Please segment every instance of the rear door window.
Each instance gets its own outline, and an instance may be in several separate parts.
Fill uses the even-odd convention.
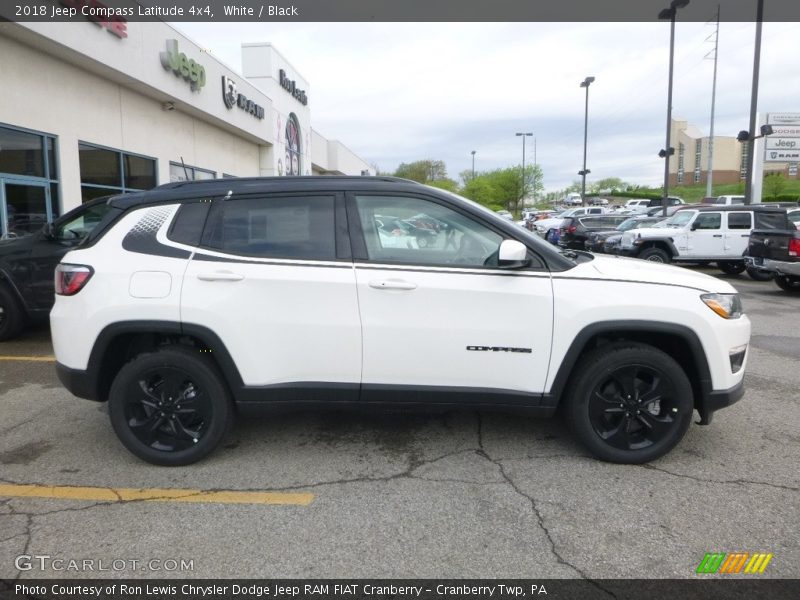
[[[216,211],[204,240],[204,245],[229,253],[254,257],[320,260],[332,260],[336,259],[334,196],[293,196],[289,197],[260,197],[225,200]]]

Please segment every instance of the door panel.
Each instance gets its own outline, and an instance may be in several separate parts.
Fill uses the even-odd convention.
[[[722,227],[722,214],[718,212],[704,212],[697,214],[692,224],[694,230],[689,232],[689,255],[699,257],[724,256],[724,233]]]
[[[364,256],[356,264],[356,276],[363,335],[363,385],[428,386],[496,389],[538,393],[544,390],[551,344],[553,307],[551,279],[548,272],[503,270],[497,267],[497,249],[504,236],[476,219],[436,201],[420,198],[393,196],[353,196],[349,215],[358,220],[363,239],[353,247],[364,246]],[[423,248],[407,232],[394,229],[389,237],[382,230],[387,214],[400,221],[435,223],[437,232]]]
[[[221,201],[211,209],[202,247],[192,257],[184,277],[181,299],[181,320],[185,323],[201,324],[215,331],[226,345],[247,387],[306,382],[359,384],[361,371],[361,329],[352,259],[339,259],[336,242],[335,197],[300,195],[250,197]]]

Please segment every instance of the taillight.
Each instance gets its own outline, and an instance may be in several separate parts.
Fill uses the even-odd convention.
[[[571,234],[574,234],[577,229],[578,228],[574,225],[572,225],[567,228],[567,232]]]
[[[93,270],[90,266],[69,264],[60,264],[56,267],[55,274],[55,290],[58,295],[70,296],[79,292],[89,280],[93,274]]]
[[[793,239],[789,241],[788,252],[790,256],[800,256],[800,239]]]

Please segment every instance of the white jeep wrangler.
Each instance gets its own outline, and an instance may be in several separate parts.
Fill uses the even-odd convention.
[[[765,205],[733,206],[701,206],[680,209],[661,227],[636,229],[624,233],[621,240],[620,254],[659,263],[680,262],[716,262],[718,267],[726,274],[738,274],[746,270],[753,279],[763,281],[771,278],[768,274],[745,265],[744,258],[750,234],[754,228],[774,228],[784,224],[786,217],[786,209]]]

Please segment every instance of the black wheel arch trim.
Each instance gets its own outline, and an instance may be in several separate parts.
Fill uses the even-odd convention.
[[[104,372],[102,368],[111,344],[121,336],[129,334],[146,334],[184,336],[191,336],[202,342],[207,348],[198,348],[198,352],[202,350],[208,350],[215,362],[219,367],[225,380],[233,394],[243,387],[243,381],[236,365],[222,340],[212,330],[199,325],[169,321],[143,320],[141,321],[123,321],[108,325],[100,332],[92,348],[86,370],[73,369],[57,363],[56,368],[60,380],[71,393],[82,398],[99,401],[106,401],[104,386],[116,374]]]
[[[679,253],[674,244],[672,238],[667,237],[663,238],[645,238],[643,244],[639,246],[633,245],[638,248],[637,255],[647,248],[650,247],[658,247],[657,244],[662,243],[666,245],[671,258],[679,257]]]
[[[12,294],[17,300],[27,316],[31,316],[32,310],[25,300],[24,296],[21,292],[13,279],[5,268],[0,268],[0,285],[6,285]]]
[[[701,423],[710,422],[710,413],[718,407],[713,401],[712,382],[706,355],[697,332],[686,326],[672,323],[638,320],[618,320],[593,323],[587,326],[576,335],[561,362],[549,392],[544,395],[543,405],[556,406],[560,401],[570,376],[574,369],[582,352],[591,339],[599,335],[632,332],[639,334],[653,333],[673,335],[687,343],[691,353],[691,360],[697,371],[700,395],[694,399],[695,407],[701,415]]]

